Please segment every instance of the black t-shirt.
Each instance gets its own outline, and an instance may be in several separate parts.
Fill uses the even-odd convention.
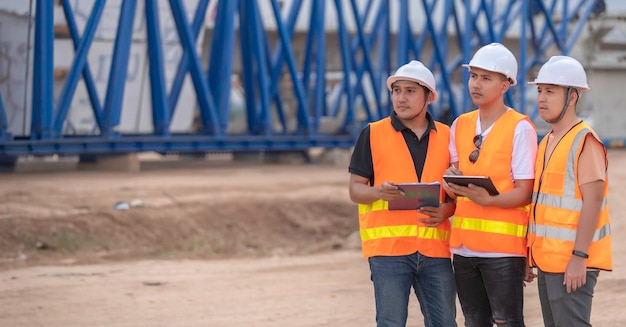
[[[434,120],[428,111],[425,115],[429,122],[429,126],[419,139],[412,130],[406,127],[396,116],[395,112],[390,115],[392,127],[397,131],[401,132],[414,162],[415,170],[420,181],[427,153],[430,130],[436,130]],[[349,172],[369,179],[370,185],[374,185],[374,171],[370,140],[370,125],[367,125],[361,132],[354,148],[349,167]]]

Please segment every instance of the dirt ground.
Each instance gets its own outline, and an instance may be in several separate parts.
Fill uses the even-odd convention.
[[[350,202],[347,191],[348,173],[344,165],[222,165],[199,168],[149,170],[136,173],[78,171],[0,174],[0,326],[291,326],[375,326],[373,294],[366,260],[360,254],[356,205]],[[614,272],[601,273],[594,300],[593,320],[594,326],[623,326],[626,322],[626,288],[624,223],[626,204],[620,196],[626,193],[626,152],[612,149],[609,153],[610,195],[609,203],[612,216]],[[534,282],[526,288],[525,316],[527,326],[543,326]],[[417,302],[412,300],[408,326],[423,326]],[[114,209],[114,204],[121,201],[129,207],[125,210]],[[463,326],[462,314],[459,308],[457,321]]]

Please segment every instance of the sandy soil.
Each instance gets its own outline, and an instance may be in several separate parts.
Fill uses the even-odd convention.
[[[348,199],[346,167],[333,166],[234,166],[145,171],[140,173],[82,172],[0,174],[0,326],[374,326],[374,303],[367,262],[360,256],[356,207]],[[609,152],[610,198],[614,252],[614,272],[601,274],[594,299],[593,320],[595,326],[624,326],[626,313],[622,308],[626,302],[624,220],[625,203],[619,196],[626,193],[626,152],[614,150]],[[525,312],[527,326],[543,326],[534,282],[527,287]],[[408,326],[423,326],[417,303],[413,298]],[[112,207],[118,200],[133,204],[129,210],[116,210]],[[462,325],[462,315],[459,309],[457,322]]]

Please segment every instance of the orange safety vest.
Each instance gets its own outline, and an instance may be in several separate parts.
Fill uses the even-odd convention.
[[[369,204],[359,204],[359,220],[363,257],[382,256],[398,256],[411,254],[419,251],[423,255],[431,257],[450,257],[449,247],[450,223],[446,220],[436,227],[428,227],[418,220],[429,217],[415,210],[388,210],[388,202],[380,199]],[[414,164],[410,153],[402,134],[394,129],[389,117],[370,124],[370,141],[374,171],[374,187],[385,181],[397,183],[408,182],[418,182]],[[421,182],[430,182],[441,181],[444,172],[449,166],[449,154],[447,145],[449,141],[449,127],[435,121],[436,130],[431,130],[429,136],[428,151],[421,178]],[[443,199],[443,189],[439,200]]]
[[[450,243],[451,247],[456,248],[464,246],[473,251],[504,253],[525,256],[527,251],[526,244],[527,226],[528,220],[527,207],[511,208],[487,207],[476,204],[466,197],[458,197],[452,225],[452,233]],[[469,162],[469,155],[476,148],[473,142],[478,116],[478,109],[458,117],[455,129],[455,139],[459,160],[458,165],[464,175],[485,175],[490,176],[499,192],[504,193],[514,188],[514,184],[511,178],[511,169],[514,135],[517,124],[524,119],[530,122],[528,117],[510,109],[496,121],[487,137],[482,144],[478,161],[474,163]]]
[[[573,128],[561,139],[544,167],[546,149],[548,136],[544,137],[539,146],[536,167],[536,174],[530,214],[529,234],[528,238],[529,246],[529,262],[543,271],[553,273],[564,273],[573,251],[583,202],[578,181],[578,160],[583,148],[585,137],[590,134],[598,138],[594,131],[586,123],[582,122]],[[611,236],[609,213],[607,202],[608,184],[608,179],[604,186],[603,202],[592,242],[588,250],[587,268],[612,270]]]

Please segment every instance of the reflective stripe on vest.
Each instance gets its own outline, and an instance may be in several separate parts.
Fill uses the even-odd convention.
[[[533,192],[533,200],[535,203],[542,204],[547,206],[556,207],[569,210],[576,211],[580,211],[582,208],[583,201],[578,199],[572,198],[566,198],[548,194],[536,192]],[[605,198],[602,203],[601,210],[604,210],[607,204],[607,199]]]
[[[595,133],[585,124],[581,123],[565,135],[554,150],[551,156],[552,161],[546,163],[542,161],[545,156],[547,135],[541,143],[538,156],[541,160],[537,161],[537,170],[532,201],[531,220],[529,224],[529,253],[531,265],[539,267],[542,271],[563,274],[571,257],[576,239],[580,214],[583,204],[577,180],[578,170],[577,164],[586,136],[590,134],[595,137]],[[604,197],[602,202],[597,225],[588,252],[587,267],[608,270],[612,270],[612,262],[610,244],[611,232],[606,194],[607,186],[605,185]],[[555,185],[549,180],[544,181],[543,178],[563,167],[565,165],[562,185]],[[541,190],[543,182],[547,184],[545,192]],[[563,154],[567,150],[567,157]]]
[[[528,231],[533,234],[537,237],[547,237],[560,240],[565,241],[575,242],[576,238],[577,231],[572,229],[553,227],[555,226],[549,226],[539,225],[534,222],[530,222],[529,225]],[[611,234],[611,229],[610,224],[605,224],[594,232],[592,242],[597,242]]]
[[[472,218],[458,217],[458,220],[456,216],[451,227],[454,228],[459,228],[465,230],[479,231],[513,236],[518,237],[525,237],[527,233],[527,228],[528,227],[511,223],[499,221],[487,220]]]
[[[477,218],[463,217],[455,216],[455,218],[460,218],[453,221],[452,228],[458,228],[466,230],[480,231],[508,235],[518,237],[526,237],[528,228],[527,226],[506,222],[490,220],[486,220]],[[465,201],[472,202],[468,197],[457,197],[457,201]],[[516,209],[528,212],[530,206],[527,205]]]
[[[426,227],[414,225],[403,225],[399,226],[391,226],[363,229],[359,232],[363,241],[382,238],[399,237],[414,237],[416,236],[420,238],[446,241],[449,240],[450,231],[442,230],[432,227]]]

